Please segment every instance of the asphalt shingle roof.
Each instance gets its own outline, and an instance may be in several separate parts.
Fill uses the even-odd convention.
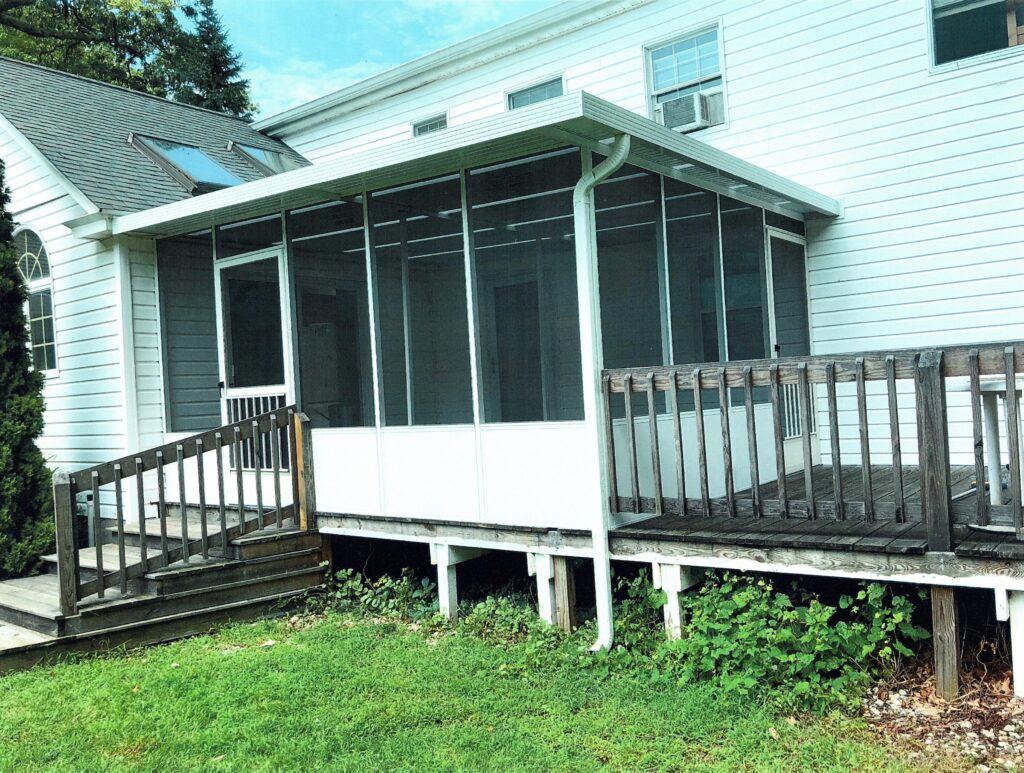
[[[259,180],[264,176],[235,152],[227,149],[230,141],[283,152],[303,164],[309,163],[283,143],[256,130],[244,120],[0,56],[0,113],[93,203],[103,211],[113,213],[133,212],[191,197],[191,193],[143,153],[128,143],[130,132],[196,146],[243,181]]]

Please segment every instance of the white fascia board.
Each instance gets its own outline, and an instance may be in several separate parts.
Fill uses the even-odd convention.
[[[518,110],[509,111],[460,126],[214,192],[113,219],[113,235],[134,233],[160,236],[188,232],[411,181],[574,144],[607,152],[607,142],[620,133],[635,138],[629,162],[663,170],[700,187],[719,191],[762,206],[773,201],[790,203],[795,218],[808,211],[831,217],[841,214],[841,202],[693,139],[676,133],[628,110],[580,91]],[[714,177],[714,183],[701,178],[701,174]]]
[[[100,212],[100,208],[96,205],[53,164],[33,143],[4,116],[0,113],[0,127],[13,138],[32,159],[36,161],[58,180],[72,199],[88,214]]]
[[[384,99],[479,66],[541,43],[648,4],[654,0],[593,0],[587,3],[573,2],[559,4],[400,65],[332,93],[253,123],[255,129],[275,135],[313,126],[342,114],[355,111]]]
[[[77,238],[99,240],[109,238],[112,234],[113,217],[99,212],[94,212],[68,221],[63,224],[71,230],[73,236]]]

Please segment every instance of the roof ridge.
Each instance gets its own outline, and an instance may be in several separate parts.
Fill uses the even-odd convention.
[[[0,55],[0,62],[8,62],[18,65],[65,77],[151,99],[172,105],[218,116],[242,123],[252,128],[253,121],[224,112],[181,102],[165,97],[107,82],[40,64]]]

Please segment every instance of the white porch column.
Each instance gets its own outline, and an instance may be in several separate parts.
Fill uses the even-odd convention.
[[[457,565],[487,552],[485,549],[453,546],[448,544],[430,543],[430,550],[431,563],[437,566],[439,605],[440,612],[451,622],[457,622],[458,616]]]
[[[667,599],[663,608],[666,631],[669,639],[678,639],[682,637],[682,612],[680,602],[680,593],[700,583],[703,579],[705,573],[703,569],[672,564],[652,563],[653,587],[665,591]]]
[[[1014,695],[1018,697],[1024,697],[1024,591],[1009,591],[1009,614],[1012,674]]]
[[[552,558],[549,554],[533,553],[527,553],[528,573],[536,577],[538,605],[538,614],[541,619],[550,624],[555,625],[555,599],[554,574]]]

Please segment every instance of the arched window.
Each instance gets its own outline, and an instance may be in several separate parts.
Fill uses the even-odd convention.
[[[21,229],[15,235],[15,247],[18,257],[18,268],[29,290],[28,313],[30,332],[30,343],[34,369],[41,371],[57,369],[51,277],[48,255],[40,237],[33,230]]]

